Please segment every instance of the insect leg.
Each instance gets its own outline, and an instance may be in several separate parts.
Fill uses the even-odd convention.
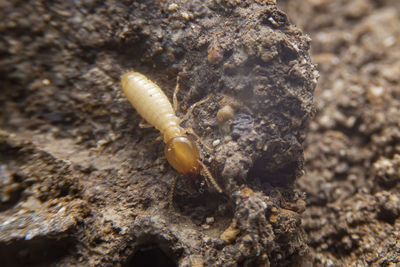
[[[180,74],[178,74],[177,79],[176,85],[173,95],[173,107],[175,111],[176,114],[178,110],[178,104],[177,95],[180,89],[179,83],[180,81]]]
[[[206,102],[207,101],[209,101],[213,95],[214,94],[209,94],[207,97],[197,102],[190,106],[187,112],[183,118],[181,119],[181,123],[182,122],[188,119],[191,114],[196,107]]]
[[[151,128],[154,126],[152,125],[144,120],[145,119],[141,119],[141,121],[139,123],[139,128]]]

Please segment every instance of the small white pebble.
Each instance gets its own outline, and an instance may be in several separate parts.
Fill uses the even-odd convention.
[[[208,224],[212,224],[214,221],[214,217],[207,217],[206,220],[207,225]]]
[[[221,141],[218,139],[217,139],[212,142],[212,146],[213,146],[215,147],[219,145]]]
[[[383,95],[384,91],[385,91],[383,87],[378,86],[374,86],[370,88],[369,87],[369,92],[370,92],[372,96],[377,97],[381,97]]]
[[[190,18],[190,15],[186,12],[182,12],[181,14],[182,18],[184,18],[187,22]]]
[[[168,11],[176,11],[174,10],[178,9],[178,5],[175,3],[173,3],[168,6]]]
[[[42,82],[42,84],[46,86],[51,84],[50,80],[48,79],[43,79]]]

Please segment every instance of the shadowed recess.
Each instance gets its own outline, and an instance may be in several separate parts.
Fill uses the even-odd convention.
[[[157,245],[153,244],[146,244],[141,246],[140,246],[136,252],[128,262],[127,261],[126,267],[134,267],[138,266],[145,267],[175,267],[178,265],[174,261],[167,256]]]
[[[73,246],[73,240],[69,238],[63,238],[56,240],[54,239],[42,238],[40,239],[33,239],[28,241],[20,240],[10,243],[0,243],[0,250],[1,266],[49,266],[70,254],[71,249]]]

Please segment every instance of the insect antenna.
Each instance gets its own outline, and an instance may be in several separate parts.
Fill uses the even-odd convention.
[[[199,160],[200,161],[198,161],[204,171],[205,175],[206,173],[205,177],[209,179],[208,180],[215,188],[219,193],[221,193],[223,192],[219,185],[218,185],[213,177],[212,177],[211,173],[204,163]]]
[[[186,131],[196,137],[196,138],[202,145],[204,147],[208,150],[211,151],[213,151],[213,149],[207,145],[195,131],[190,127],[186,128]]]

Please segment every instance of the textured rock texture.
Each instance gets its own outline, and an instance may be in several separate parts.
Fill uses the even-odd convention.
[[[316,94],[317,113],[314,121],[310,124],[306,142],[306,175],[297,181],[298,189],[307,193],[307,208],[303,218],[303,223],[308,236],[314,266],[400,266],[400,212],[400,31],[400,2],[388,0],[378,1],[367,0],[345,1],[305,1],[300,7],[298,1],[281,1],[282,5],[294,22],[311,35],[313,39],[313,57],[321,72]]]
[[[318,75],[309,58],[310,38],[288,22],[286,14],[278,9],[274,1],[88,1],[0,1],[0,90],[0,197],[0,256],[8,266],[35,264],[39,265],[124,266],[260,266],[297,266],[308,261],[306,244],[300,216],[304,209],[304,195],[293,187],[294,181],[301,175],[304,161],[302,147],[306,126],[313,113],[313,93]],[[171,98],[178,74],[181,78],[178,115],[183,116],[188,107],[211,94],[210,99],[196,108],[183,126],[193,128],[210,150],[199,144],[203,160],[225,192],[221,195],[211,186],[199,191],[184,177],[180,177],[175,194],[173,211],[168,208],[168,196],[176,171],[169,166],[163,153],[163,145],[156,130],[139,128],[140,118],[122,94],[119,83],[120,74],[131,69],[142,72],[161,86]]]

